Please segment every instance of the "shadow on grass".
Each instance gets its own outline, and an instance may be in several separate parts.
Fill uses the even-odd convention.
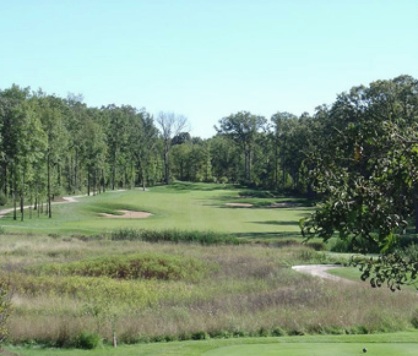
[[[175,182],[171,184],[166,186],[169,189],[175,191],[205,191],[228,190],[232,190],[237,189],[237,186],[236,186],[229,184],[223,184],[205,183],[201,183],[181,182]]]
[[[300,225],[298,221],[287,221],[281,220],[283,221],[275,220],[269,220],[267,221],[253,221],[249,222],[252,223],[264,225],[271,225],[282,226],[286,226],[291,225],[296,226]]]
[[[232,233],[228,235],[233,237],[240,238],[249,238],[254,239],[258,238],[262,239],[281,238],[293,238],[300,237],[302,242],[303,237],[300,232],[296,231],[292,232],[254,232],[236,233]]]

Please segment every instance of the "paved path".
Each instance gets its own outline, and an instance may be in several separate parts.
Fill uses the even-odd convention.
[[[73,203],[78,202],[78,198],[87,197],[87,194],[84,195],[70,196],[61,197],[64,201],[58,202],[54,202],[51,204],[55,205],[67,203]],[[0,219],[2,218],[6,215],[14,211],[14,208],[9,208],[5,209],[1,209],[0,212]],[[118,189],[120,190],[108,191],[109,192],[117,192],[126,191],[123,189]],[[24,210],[30,208],[29,204],[28,206],[24,206]],[[20,206],[16,207],[19,211],[20,207]]]
[[[293,266],[292,269],[296,271],[325,279],[327,279],[348,284],[352,284],[356,283],[356,282],[340,277],[330,274],[327,271],[330,269],[341,267],[342,266],[336,265],[300,265],[298,266]]]
[[[78,201],[78,198],[86,196],[87,195],[80,195],[78,196],[71,196],[63,197],[61,198],[65,201],[59,202],[53,202],[52,204],[54,205],[68,203],[74,203]],[[0,219],[4,217],[6,215],[14,211],[14,208],[9,208],[5,209],[1,209],[0,212]],[[24,209],[27,209],[31,207],[32,206],[26,205],[28,206],[24,206]],[[17,210],[19,210],[21,206],[17,206]]]

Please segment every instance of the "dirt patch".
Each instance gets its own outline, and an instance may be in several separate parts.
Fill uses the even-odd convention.
[[[227,203],[224,205],[231,207],[236,207],[247,208],[251,208],[253,205],[254,204],[246,203]]]
[[[153,214],[146,212],[135,211],[123,210],[116,211],[120,214],[116,214],[100,213],[99,215],[106,218],[114,218],[133,219],[142,219],[150,217]]]

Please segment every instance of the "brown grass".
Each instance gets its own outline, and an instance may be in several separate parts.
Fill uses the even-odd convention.
[[[14,311],[9,323],[11,342],[24,342],[31,340],[59,344],[78,335],[83,331],[99,332],[106,339],[111,340],[113,324],[120,341],[131,342],[150,339],[172,338],[189,338],[193,333],[204,332],[214,335],[254,335],[279,329],[289,334],[302,333],[352,333],[402,330],[412,327],[411,321],[417,308],[417,295],[408,291],[393,293],[386,289],[371,289],[367,284],[345,285],[308,276],[291,270],[291,264],[310,262],[302,260],[317,258],[317,253],[304,247],[273,248],[262,246],[209,246],[174,244],[153,244],[135,241],[84,241],[74,238],[65,241],[59,238],[43,237],[30,238],[15,236],[5,239],[0,259],[15,276]],[[199,280],[163,281],[117,281],[97,283],[98,293],[88,289],[92,283],[82,284],[88,293],[84,294],[80,289],[74,293],[67,292],[61,287],[71,279],[50,277],[48,290],[34,283],[28,288],[23,288],[23,281],[37,281],[26,268],[44,263],[60,263],[87,259],[97,256],[125,255],[139,252],[166,254],[197,259],[207,266],[207,275]],[[140,291],[141,298],[134,297],[129,291]]]

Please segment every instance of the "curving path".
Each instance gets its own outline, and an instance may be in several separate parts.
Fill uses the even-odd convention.
[[[74,203],[78,202],[78,198],[87,197],[87,194],[84,195],[70,196],[61,197],[65,201],[57,202],[52,202],[53,206],[54,205],[69,203]],[[1,209],[0,212],[0,219],[4,217],[6,215],[12,212],[13,212],[14,208],[8,208],[6,209]],[[118,192],[125,191],[125,189],[117,189],[119,190],[109,191],[110,192]],[[30,208],[30,206],[28,205],[23,208],[26,209]],[[20,209],[20,207],[17,208]]]
[[[293,266],[292,269],[301,273],[309,274],[313,276],[319,277],[325,279],[341,282],[348,284],[355,284],[356,282],[340,277],[327,273],[327,271],[334,268],[340,267],[342,266],[336,265],[300,265],[298,266]]]
[[[54,205],[68,203],[73,203],[78,202],[77,198],[83,197],[83,195],[78,195],[80,196],[71,196],[63,197],[61,198],[65,201],[59,202],[53,202],[52,204]],[[6,215],[14,211],[14,208],[9,208],[5,209],[1,209],[0,212],[0,219],[4,217]],[[24,206],[24,209],[27,209],[31,207],[32,206],[26,205],[28,206]],[[17,208],[20,209],[20,207]]]

